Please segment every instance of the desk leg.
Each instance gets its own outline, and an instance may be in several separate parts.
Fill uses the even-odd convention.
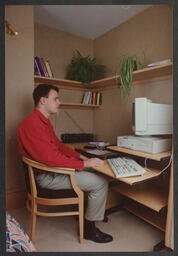
[[[173,244],[173,226],[173,163],[172,161],[171,168],[170,179],[169,190],[168,205],[168,209],[166,223],[165,240],[165,246],[172,248],[174,247]]]
[[[169,184],[169,190],[168,203],[168,207],[166,223],[165,238],[166,239],[160,242],[154,246],[153,251],[162,251],[160,250],[174,251],[172,250],[173,244],[173,232],[172,234],[173,223],[172,218],[173,220],[173,162],[171,165],[170,181]]]

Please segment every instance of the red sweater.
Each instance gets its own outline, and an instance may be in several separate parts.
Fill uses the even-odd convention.
[[[74,150],[68,147],[58,139],[54,132],[53,128],[50,122],[41,112],[36,109],[34,109],[33,113],[26,117],[23,121],[19,127],[18,132],[18,147],[20,154],[27,157],[50,166],[63,167],[74,168],[80,170],[84,168],[84,164],[83,161],[79,160],[80,154]]]

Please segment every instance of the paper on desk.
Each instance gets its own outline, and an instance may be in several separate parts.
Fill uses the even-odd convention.
[[[89,144],[97,146],[101,146],[100,143],[102,143],[103,148],[104,147],[109,145],[109,143],[108,142],[89,142]]]
[[[89,151],[85,151],[88,153],[96,155],[105,155],[103,154],[111,153],[111,151],[105,150],[91,150]]]

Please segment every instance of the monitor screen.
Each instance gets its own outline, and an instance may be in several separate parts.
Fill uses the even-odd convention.
[[[146,98],[142,97],[143,98],[135,98],[133,102],[132,125],[133,130],[136,135],[163,135],[172,134],[173,132],[173,106],[169,104],[166,104],[152,103],[152,101]]]

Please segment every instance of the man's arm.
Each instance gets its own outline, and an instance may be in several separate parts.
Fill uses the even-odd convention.
[[[30,128],[26,130],[24,129],[19,129],[18,133],[19,149],[20,153],[28,157],[30,156],[33,159],[39,162],[46,164],[50,166],[54,166],[63,167],[74,168],[78,170],[82,170],[85,167],[87,167],[102,166],[104,162],[101,160],[97,158],[93,158],[89,159],[86,157],[76,152],[81,160],[77,159],[73,157],[68,157],[64,154],[60,152],[56,144],[51,142],[51,138],[49,134],[47,134],[43,127],[35,126],[28,127]],[[23,152],[28,152],[27,156]]]
[[[78,156],[77,154],[79,154],[78,152],[69,147],[59,140],[57,136],[54,133],[55,137],[56,141],[57,141],[60,148],[62,148],[63,152],[64,152],[69,155],[73,155],[73,154],[77,156],[77,158],[79,158],[84,161],[84,168],[94,167],[95,166],[102,166],[104,165],[104,161],[98,158],[90,158],[90,159],[87,157],[81,154]]]
[[[51,166],[65,167],[78,169],[79,170],[83,169],[84,165],[84,162],[76,158],[67,156],[59,150],[57,146],[51,139],[50,133],[47,133],[44,127],[36,125],[32,125],[25,129],[23,129],[23,128],[19,130],[18,139],[19,137],[19,145],[21,145],[22,146],[18,148],[23,148],[23,150],[21,150],[21,153],[24,154],[24,152],[28,152],[32,159],[48,165]],[[79,159],[80,154],[77,152]]]

